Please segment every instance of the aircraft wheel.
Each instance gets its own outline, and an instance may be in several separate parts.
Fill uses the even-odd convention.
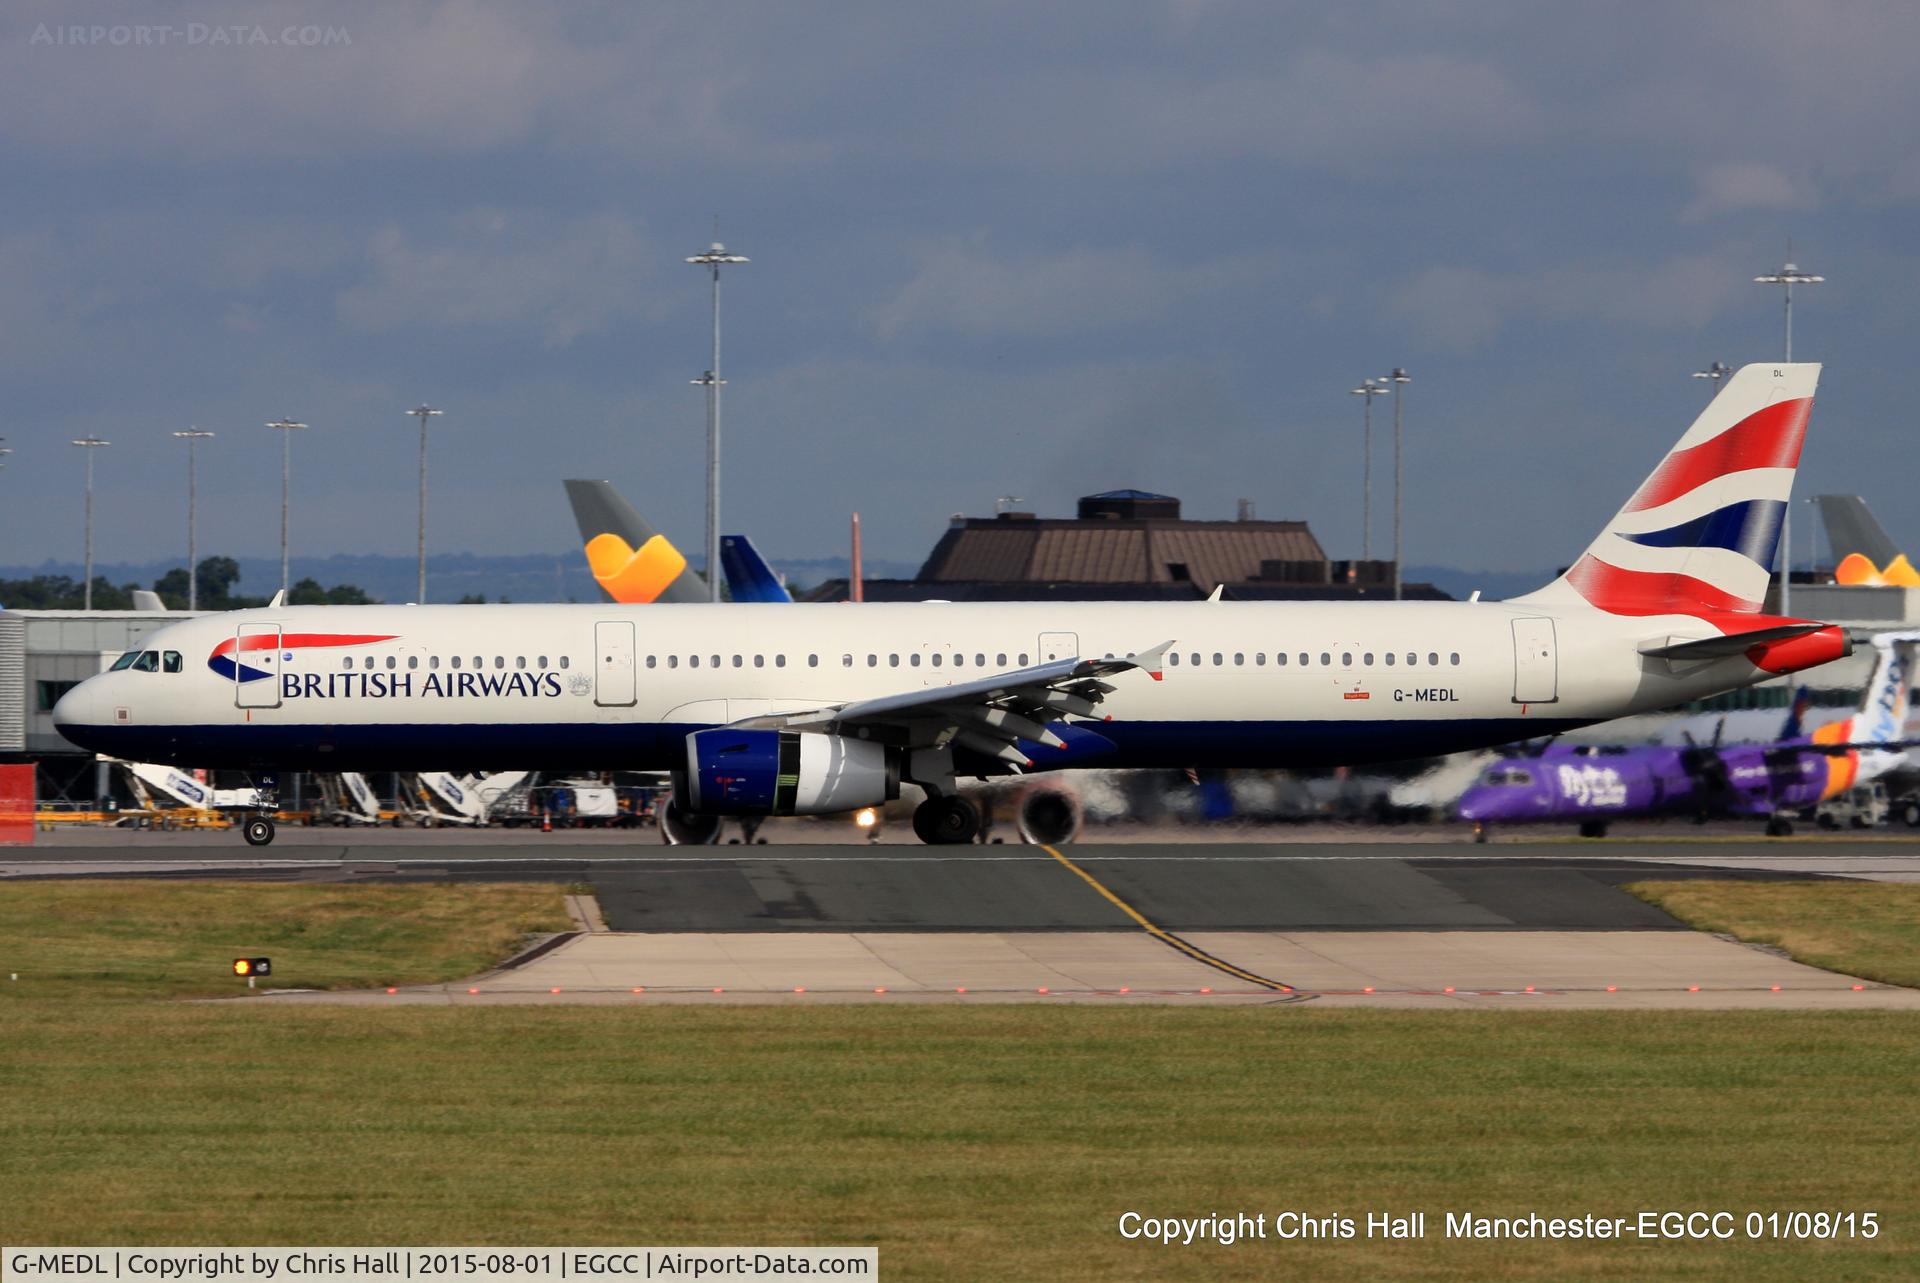
[[[957,796],[930,797],[915,809],[912,820],[913,831],[924,843],[936,845],[963,844],[972,842],[979,832],[979,814],[971,803]]]
[[[1582,821],[1578,830],[1580,837],[1593,839],[1604,838],[1608,830],[1607,822],[1595,820]]]
[[[1903,809],[1902,818],[1907,827],[1920,828],[1920,803],[1908,802]]]
[[[1823,830],[1835,830],[1839,828],[1839,822],[1833,815],[1823,812],[1816,817],[1816,825]]]
[[[243,838],[251,846],[265,846],[271,844],[276,834],[276,824],[271,818],[264,816],[255,816],[247,820],[243,826]]]
[[[1475,822],[1474,827],[1474,842],[1478,844],[1486,844],[1489,839],[1489,826],[1483,822]]]
[[[720,832],[722,821],[720,816],[698,815],[683,811],[677,802],[670,800],[660,812],[658,827],[663,843],[674,845],[708,845],[716,843]]]
[[[1793,835],[1793,827],[1791,821],[1777,817],[1768,820],[1765,829],[1766,836],[1773,837],[1784,837]]]

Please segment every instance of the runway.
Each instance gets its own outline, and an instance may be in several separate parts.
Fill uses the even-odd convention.
[[[531,963],[461,984],[356,999],[403,1001],[559,1001],[1096,1000],[1475,1006],[1920,1006],[1920,993],[1862,984],[1694,931],[1621,889],[1626,882],[1671,878],[1920,878],[1920,844],[1882,840],[1545,842],[1485,846],[1387,842],[1123,843],[1058,848],[787,845],[669,848],[642,841],[554,841],[550,835],[365,834],[253,850],[227,835],[124,835],[0,851],[0,876],[206,878],[312,881],[551,881],[592,885],[600,919]],[[287,996],[276,1001],[340,1001],[339,995]]]

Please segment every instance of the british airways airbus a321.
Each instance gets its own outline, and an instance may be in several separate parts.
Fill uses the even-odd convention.
[[[1820,367],[1760,364],[1741,369],[1563,577],[1511,602],[725,604],[273,607],[191,619],[166,628],[58,702],[54,722],[73,743],[125,759],[257,772],[269,786],[247,840],[272,840],[272,781],[280,770],[670,769],[675,791],[661,822],[668,841],[709,841],[721,816],[836,813],[891,800],[905,781],[926,793],[913,825],[927,843],[968,842],[979,822],[955,781],[1041,769],[1324,766],[1420,757],[1505,743],[1696,699],[1828,662],[1850,650],[1841,628],[1760,613]]]

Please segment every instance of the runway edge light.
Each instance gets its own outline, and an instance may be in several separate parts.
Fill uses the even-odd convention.
[[[232,973],[238,977],[262,977],[271,975],[272,969],[270,958],[264,957],[237,958],[232,961]]]

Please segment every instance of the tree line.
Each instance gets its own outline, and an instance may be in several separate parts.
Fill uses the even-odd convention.
[[[24,610],[79,610],[85,603],[85,581],[66,575],[40,575],[25,579],[0,579],[0,606]],[[197,592],[199,609],[216,611],[265,606],[271,596],[247,596],[236,591],[242,570],[233,558],[214,556],[202,559],[197,566]],[[374,605],[374,599],[358,586],[340,583],[327,588],[309,576],[289,586],[288,605]],[[185,610],[188,605],[189,573],[185,567],[175,567],[156,579],[151,587],[169,610]],[[134,584],[114,585],[103,576],[95,577],[91,601],[95,610],[127,610],[133,607],[132,594],[141,586]]]

